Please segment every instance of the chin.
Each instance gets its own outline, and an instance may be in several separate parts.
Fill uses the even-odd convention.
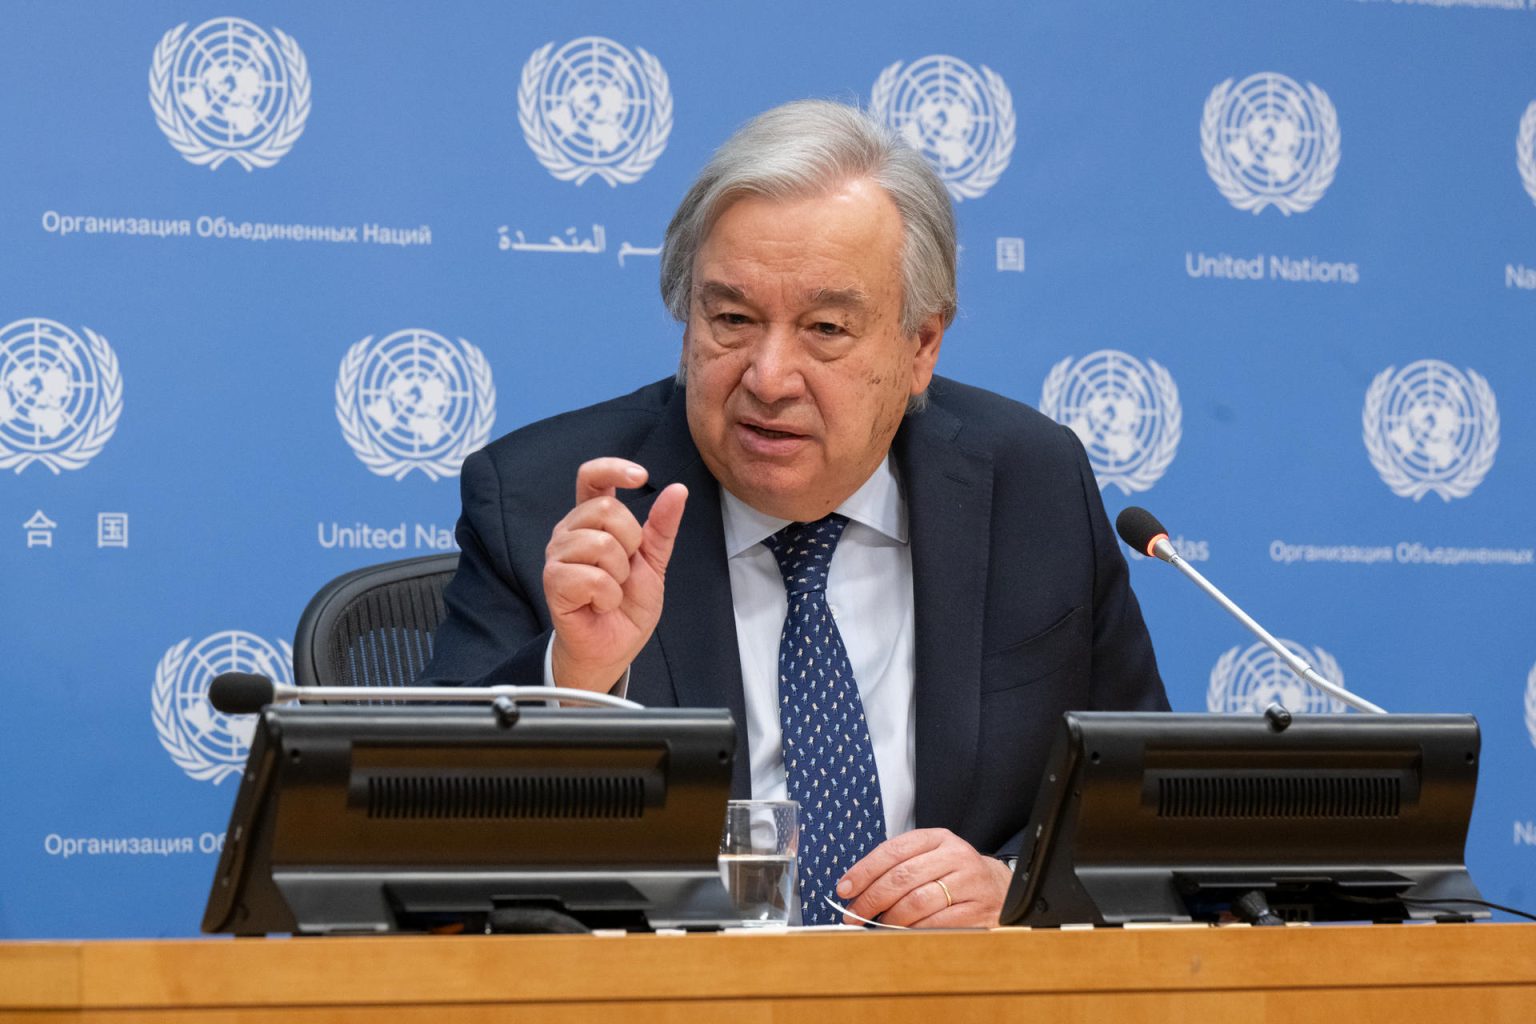
[[[751,472],[736,475],[730,489],[738,498],[764,514],[803,522],[814,507],[807,504],[807,487],[798,475],[770,472]],[[813,520],[826,513],[817,512],[808,516]]]

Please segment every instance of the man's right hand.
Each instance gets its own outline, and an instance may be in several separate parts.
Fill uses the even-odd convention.
[[[546,552],[543,585],[554,628],[551,671],[557,685],[607,693],[620,678],[654,631],[663,606],[665,572],[676,539],[688,492],[683,484],[671,484],[659,493],[643,526],[615,496],[616,489],[642,486],[648,475],[644,467],[620,458],[598,458],[582,464],[577,473],[575,508],[554,528]]]

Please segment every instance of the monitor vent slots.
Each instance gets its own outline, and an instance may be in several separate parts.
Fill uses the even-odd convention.
[[[1396,774],[1343,773],[1336,775],[1299,775],[1295,776],[1203,774],[1162,776],[1157,783],[1157,816],[1164,818],[1398,818],[1403,804],[1402,779]]]
[[[421,776],[401,775],[375,776],[368,779],[366,807],[368,818],[395,819],[639,819],[644,811],[645,785],[641,775],[483,775],[461,774],[449,776]]]

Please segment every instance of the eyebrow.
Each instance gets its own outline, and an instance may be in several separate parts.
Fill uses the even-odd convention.
[[[805,300],[808,305],[819,307],[836,307],[848,309],[863,309],[869,305],[869,297],[863,290],[855,288],[845,289],[822,288],[806,293]],[[695,295],[699,302],[726,301],[750,303],[750,299],[741,288],[719,281],[705,281],[696,286]]]
[[[861,309],[869,305],[869,297],[864,291],[854,288],[849,289],[820,289],[808,294],[808,302],[814,306],[829,306],[856,309]]]
[[[746,302],[747,298],[744,292],[739,288],[717,281],[705,281],[696,286],[695,293],[696,299],[701,302],[718,301],[725,301]]]

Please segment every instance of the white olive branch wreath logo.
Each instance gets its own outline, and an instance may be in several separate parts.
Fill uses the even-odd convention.
[[[79,470],[98,454],[114,434],[123,408],[123,386],[118,360],[105,338],[88,328],[82,328],[98,373],[98,400],[85,430],[60,450],[41,452],[11,451],[0,441],[0,470],[14,467],[17,474],[33,463],[41,463],[57,475],[63,470]]]
[[[194,780],[220,783],[232,775],[239,775],[243,769],[242,765],[210,758],[198,747],[192,734],[185,729],[176,712],[176,687],[191,641],[189,637],[170,647],[157,665],[152,693],[152,720],[159,740],[176,765]],[[279,639],[278,644],[283,657],[291,664],[293,655],[291,645]]]
[[[1243,653],[1243,648],[1234,646],[1220,657],[1210,673],[1206,702],[1208,711],[1212,713],[1259,711],[1264,709],[1237,705],[1232,701],[1231,689],[1238,676],[1237,664]],[[1343,687],[1342,671],[1336,659],[1320,646],[1303,655],[1309,655],[1314,668],[1323,678]],[[1302,683],[1311,699],[1326,702],[1325,713],[1344,712],[1346,705],[1330,695],[1312,691],[1309,684]],[[1308,711],[1308,707],[1287,709],[1293,711]]]
[[[1208,711],[1212,713],[1221,713],[1229,710],[1228,703],[1231,686],[1235,679],[1237,661],[1242,649],[1234,646],[1220,657],[1210,673],[1206,702]]]
[[[1011,93],[1000,75],[984,64],[979,69],[988,96],[992,103],[996,136],[987,153],[975,169],[962,177],[950,177],[939,173],[955,202],[980,198],[995,185],[1009,164],[1016,142],[1016,118]],[[897,61],[885,68],[876,79],[871,91],[870,113],[884,124],[891,125],[891,108],[904,66],[903,62]]]
[[[555,44],[551,42],[535,50],[523,67],[518,91],[519,123],[528,145],[542,165],[558,180],[573,181],[579,186],[593,176],[600,177],[612,187],[636,182],[653,166],[666,147],[673,122],[673,104],[667,75],[659,60],[643,48],[635,47],[635,53],[651,94],[651,107],[644,133],[633,152],[614,165],[590,165],[576,161],[557,146],[539,115],[539,96]]]
[[[1448,479],[1424,481],[1410,474],[1391,454],[1383,413],[1394,382],[1396,367],[1390,366],[1375,377],[1367,392],[1362,413],[1363,441],[1372,465],[1394,494],[1420,501],[1427,493],[1436,493],[1446,502],[1468,496],[1484,479],[1494,463],[1500,440],[1500,423],[1495,396],[1486,379],[1469,368],[1465,371],[1480,424],[1478,443],[1461,470]]]
[[[1533,746],[1536,746],[1536,665],[1534,665],[1527,678],[1527,688],[1525,698],[1525,721]]]
[[[1525,189],[1536,204],[1536,101],[1533,101],[1527,108],[1520,121],[1516,142],[1517,164]]]
[[[156,667],[152,698],[152,718],[158,737],[176,765],[193,778],[201,781],[217,777],[215,781],[222,781],[222,769],[228,767],[211,762],[200,753],[179,726],[174,713],[175,679],[179,676],[186,651],[191,642],[189,637],[169,648]]]
[[[185,22],[167,32],[156,47],[149,74],[150,102],[157,124],[175,149],[189,162],[215,170],[226,160],[234,160],[246,170],[271,167],[290,151],[303,132],[311,106],[311,84],[306,58],[294,39],[276,28],[271,29],[287,72],[289,93],[285,112],[273,130],[254,147],[229,149],[210,146],[193,133],[178,110],[171,86],[172,70],[187,26]]]
[[[1148,490],[1164,475],[1173,460],[1182,437],[1182,416],[1177,387],[1169,371],[1154,360],[1148,359],[1147,363],[1159,413],[1161,418],[1154,442],[1130,472],[1116,473],[1094,464],[1096,480],[1101,490],[1110,485],[1117,486],[1126,494]],[[1060,422],[1063,397],[1074,367],[1074,360],[1068,356],[1053,366],[1044,383],[1042,390],[1041,411]]]
[[[489,363],[480,349],[460,337],[457,342],[473,387],[472,419],[469,425],[452,449],[436,459],[404,459],[385,450],[367,429],[357,398],[364,365],[374,338],[371,334],[351,346],[342,361],[335,389],[335,410],[344,438],[360,460],[375,474],[401,480],[412,470],[419,470],[431,480],[457,476],[466,457],[488,443],[494,423],[496,395]]]
[[[1317,162],[1296,189],[1286,194],[1268,195],[1254,192],[1227,165],[1220,140],[1220,127],[1224,108],[1234,83],[1231,77],[1214,88],[1205,103],[1201,124],[1201,152],[1209,175],[1223,196],[1237,209],[1250,211],[1257,215],[1268,205],[1273,205],[1286,216],[1307,211],[1320,199],[1334,180],[1340,159],[1341,141],[1336,110],[1326,93],[1314,84],[1307,83],[1306,90],[1321,129],[1321,147]]]

